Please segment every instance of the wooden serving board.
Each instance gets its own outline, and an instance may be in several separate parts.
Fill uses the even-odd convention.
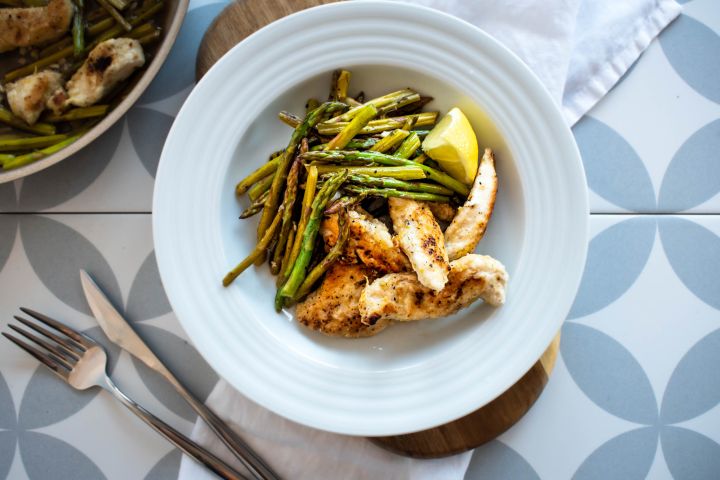
[[[539,397],[545,386],[554,367],[559,349],[560,335],[559,332],[539,361],[513,386],[487,405],[453,422],[427,430],[404,435],[370,438],[374,443],[396,453],[417,458],[436,458],[460,453],[477,447],[496,438],[519,421]]]
[[[450,423],[424,431],[398,436],[370,438],[375,444],[399,454],[419,458],[433,458],[451,455],[472,449],[497,437],[517,422],[532,406],[544,388],[554,367],[559,347],[560,335],[558,334],[538,362],[512,387],[486,406],[468,415]],[[196,63],[196,76],[198,80],[206,73],[215,62],[234,46],[252,33],[275,20],[302,10],[332,2],[332,0],[237,0],[225,8],[209,28],[200,46]]]
[[[198,51],[196,62],[196,78],[199,80],[217,60],[238,43],[257,30],[274,21],[299,11],[329,3],[333,4],[334,0],[236,0],[225,8],[210,26],[205,34]]]

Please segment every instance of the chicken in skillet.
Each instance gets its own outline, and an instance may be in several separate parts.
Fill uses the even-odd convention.
[[[141,45],[136,39],[122,38],[107,40],[99,44],[92,50],[84,63],[67,83],[68,99],[66,103],[80,107],[85,107],[95,104],[121,82],[126,79],[138,68],[142,67],[145,62],[145,56]]]
[[[64,91],[62,85],[62,75],[56,71],[45,70],[20,79],[6,86],[8,103],[13,113],[30,125],[34,125],[45,108],[53,108],[55,103],[53,99],[57,96],[64,96]]]
[[[74,12],[74,8],[71,0],[50,0],[47,6],[41,7],[17,8],[6,8],[0,9],[0,53],[12,50],[16,48],[31,46],[53,40],[58,38],[68,31]]]

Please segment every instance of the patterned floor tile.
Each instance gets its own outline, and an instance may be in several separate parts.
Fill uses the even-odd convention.
[[[483,478],[481,471],[505,472],[490,478],[670,478],[712,478],[720,469],[720,372],[707,366],[720,363],[720,246],[720,216],[672,216],[592,215],[591,220],[591,240],[585,274],[573,309],[563,328],[560,360],[546,390],[527,416],[494,443],[478,450],[467,478]],[[538,442],[539,431],[547,441]],[[503,454],[488,455],[485,450]],[[513,471],[519,476],[504,476]]]
[[[720,147],[720,89],[712,79],[720,75],[720,63],[706,61],[709,51],[720,51],[720,26],[712,22],[704,24],[705,12],[717,8],[696,8],[696,16],[682,15],[652,43],[621,82],[586,116],[573,129],[583,157],[591,190],[591,212],[596,213],[614,212],[663,213],[690,212],[712,213],[720,211],[720,165],[717,161],[717,152]]]
[[[0,324],[2,330],[21,305],[27,305],[56,317],[84,331],[105,345],[112,360],[110,369],[119,386],[128,390],[135,399],[187,434],[196,416],[155,374],[108,343],[89,313],[81,292],[78,271],[85,266],[119,309],[125,313],[143,338],[198,397],[205,398],[218,379],[188,342],[172,313],[161,286],[152,248],[150,215],[91,215],[48,215],[0,215],[0,222],[13,227],[12,231],[4,230],[0,237],[9,239],[1,250],[6,258],[0,258]],[[10,457],[0,457],[0,478],[20,460],[29,478],[58,478],[141,478],[152,470],[153,478],[175,478],[180,456],[165,457],[171,449],[170,445],[102,391],[76,392],[59,381],[33,359],[3,340],[0,352],[0,451]],[[38,457],[34,452],[46,452],[45,457]],[[21,455],[12,461],[16,449]],[[64,457],[69,463],[58,463]],[[48,248],[48,238],[54,243]]]

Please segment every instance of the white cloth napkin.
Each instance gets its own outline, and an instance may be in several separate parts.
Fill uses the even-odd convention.
[[[439,480],[462,479],[471,458],[469,453],[438,460],[417,460],[392,454],[376,446],[364,438],[333,434],[309,428],[287,420],[252,402],[221,380],[208,398],[207,404],[217,413],[226,418],[230,424],[272,467],[282,478],[290,480],[360,479],[407,480]],[[204,423],[197,422],[192,437],[233,465],[241,472],[245,471]],[[182,461],[179,479],[198,480],[216,478],[185,455]]]
[[[680,8],[674,0],[414,0],[414,2],[448,12],[480,27],[510,48],[533,70],[563,111],[568,123],[572,125],[608,92],[661,30],[680,13]],[[290,479],[462,479],[470,461],[470,452],[439,460],[416,460],[390,454],[364,439],[344,436],[314,430],[288,421],[249,401],[222,380],[208,397],[208,405],[228,420],[257,452],[269,460],[281,476]],[[194,439],[218,452],[242,471],[241,467],[203,423],[199,422],[192,433]],[[194,480],[213,477],[201,467],[184,456],[178,478]]]

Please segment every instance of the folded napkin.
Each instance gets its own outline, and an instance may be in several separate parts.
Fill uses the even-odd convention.
[[[410,2],[428,6],[453,14],[483,29],[511,49],[532,69],[563,111],[569,125],[573,124],[608,92],[661,30],[680,13],[680,8],[674,0],[417,0]],[[390,454],[364,439],[321,432],[288,421],[251,402],[222,380],[208,398],[208,405],[230,422],[257,452],[268,459],[281,476],[290,479],[462,479],[469,464],[471,453],[435,460],[416,460]],[[227,460],[242,469],[203,423],[199,422],[192,433],[194,439],[218,452]],[[202,468],[184,456],[179,478],[193,480],[212,477]]]

